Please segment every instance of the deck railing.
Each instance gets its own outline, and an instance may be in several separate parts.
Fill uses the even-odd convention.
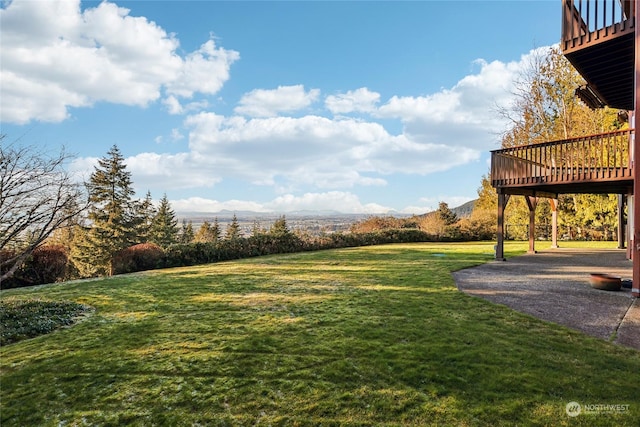
[[[491,178],[493,187],[535,186],[568,183],[623,180],[632,178],[629,150],[631,137],[635,134],[632,129],[549,142],[508,148],[492,151],[491,162]]]
[[[563,0],[563,17],[562,38],[564,51],[579,47],[584,44],[604,39],[609,36],[621,34],[634,28],[635,22],[635,0]]]

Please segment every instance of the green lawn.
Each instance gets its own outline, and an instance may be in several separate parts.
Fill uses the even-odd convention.
[[[436,244],[425,243],[368,247],[268,257],[2,292],[2,300],[36,298],[58,301],[70,300],[96,308],[89,318],[72,327],[0,348],[1,425],[247,425],[343,425],[474,426],[527,425],[638,426],[640,422],[640,352],[616,346],[458,292],[449,272],[491,260],[494,243]],[[571,400],[586,405],[613,404],[628,405],[628,410],[567,416],[565,408]],[[507,255],[523,252],[527,243],[506,243]]]

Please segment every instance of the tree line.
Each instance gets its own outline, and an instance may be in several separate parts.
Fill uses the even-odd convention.
[[[195,231],[192,222],[184,220],[180,225],[165,193],[156,206],[149,191],[142,200],[135,197],[131,173],[127,170],[124,157],[115,144],[98,162],[86,183],[79,184],[62,168],[69,157],[64,152],[52,158],[34,150],[11,144],[0,147],[0,157],[3,167],[0,179],[0,214],[3,221],[0,227],[0,287],[5,288],[46,283],[62,280],[103,276],[171,266],[181,266],[261,255],[396,242],[410,242],[436,240],[468,239],[472,234],[452,233],[457,219],[444,202],[437,213],[403,223],[373,218],[354,224],[350,232],[312,235],[300,230],[290,230],[283,214],[266,230],[255,223],[249,236],[243,236],[236,215],[223,231],[217,218],[205,222]],[[371,226],[380,221],[387,221],[386,226]]]

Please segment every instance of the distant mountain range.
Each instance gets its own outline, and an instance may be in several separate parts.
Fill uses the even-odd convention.
[[[451,209],[457,216],[459,218],[465,218],[471,216],[471,214],[476,203],[477,199],[475,199],[457,207]]]
[[[200,219],[210,220],[217,218],[223,221],[232,218],[234,214],[239,219],[276,219],[285,214],[286,218],[295,217],[341,217],[358,219],[373,216],[385,216],[408,217],[412,215],[394,211],[391,211],[383,214],[349,213],[344,213],[333,210],[305,210],[285,212],[270,212],[240,211],[222,210],[218,212],[178,212],[177,215],[180,218],[195,220]],[[473,200],[462,205],[450,209],[460,218],[469,217],[477,200]]]

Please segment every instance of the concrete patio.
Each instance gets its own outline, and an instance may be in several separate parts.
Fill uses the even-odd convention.
[[[619,291],[605,291],[593,289],[589,284],[590,273],[606,273],[618,275],[625,279],[630,279],[632,275],[632,262],[626,259],[626,250],[593,250],[560,248],[511,258],[506,261],[495,261],[479,266],[455,272],[453,276],[459,289],[465,293],[486,299],[495,303],[502,304],[524,313],[578,330],[595,337],[640,350],[640,302],[631,295],[630,288]]]

